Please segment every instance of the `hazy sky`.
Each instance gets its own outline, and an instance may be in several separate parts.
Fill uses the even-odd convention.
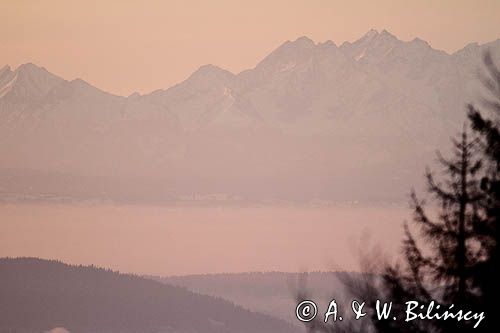
[[[402,222],[411,215],[411,211],[405,207],[340,206],[323,208],[282,206],[268,207],[261,206],[235,207],[199,207],[191,206],[168,207],[137,205],[124,205],[118,206],[78,204],[74,205],[40,204],[0,204],[0,256],[27,256],[61,260],[66,263],[95,265],[138,274],[171,275],[218,273],[223,272],[322,270],[336,269],[349,271],[367,269],[358,265],[358,256],[380,244],[380,249],[390,254],[397,253],[402,237]]]
[[[371,28],[388,30],[403,40],[410,40],[417,36],[428,41],[433,47],[452,52],[472,41],[483,43],[500,38],[500,0],[381,0],[375,1],[299,0],[213,0],[209,1],[177,0],[152,1],[138,0],[92,0],[78,1],[56,0],[0,0],[0,67],[6,64],[16,67],[21,63],[34,62],[67,79],[79,77],[104,90],[118,94],[127,95],[135,91],[143,93],[170,86],[184,79],[201,65],[211,63],[235,72],[255,66],[258,61],[283,42],[305,35],[319,42],[330,39],[339,44],[346,40],[354,41]]]

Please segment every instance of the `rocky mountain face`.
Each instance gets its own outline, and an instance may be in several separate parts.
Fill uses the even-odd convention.
[[[386,31],[379,32],[372,30],[355,42],[337,46],[332,42],[316,43],[305,37],[286,42],[266,57],[254,68],[235,74],[212,65],[204,65],[179,85],[145,95],[117,96],[102,91],[81,80],[67,81],[33,64],[25,64],[14,70],[6,66],[0,70],[0,195],[4,198],[56,198],[140,201],[162,201],[183,198],[219,198],[258,201],[293,200],[303,201],[318,200],[403,200],[410,187],[418,185],[425,166],[431,164],[436,149],[447,150],[449,139],[465,121],[465,103],[477,100],[481,88],[477,77],[483,52],[488,49],[500,60],[500,40],[484,45],[471,44],[451,55],[434,49],[423,40],[402,41]]]

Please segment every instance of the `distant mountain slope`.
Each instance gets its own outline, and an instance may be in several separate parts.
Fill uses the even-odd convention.
[[[126,201],[164,201],[190,197],[218,197],[268,201],[283,200],[306,201],[315,200],[385,201],[404,200],[409,187],[416,185],[425,166],[432,163],[435,150],[447,148],[449,137],[459,129],[465,118],[465,103],[477,100],[480,92],[477,77],[483,52],[489,48],[500,63],[500,40],[482,45],[472,43],[452,55],[435,49],[423,40],[402,41],[388,32],[372,30],[355,42],[337,46],[332,42],[316,43],[306,37],[284,43],[251,69],[235,74],[213,65],[205,65],[178,85],[146,95],[116,96],[100,90],[81,80],[66,81],[33,64],[23,65],[14,70],[7,66],[0,71],[0,199],[102,199]]]
[[[179,276],[169,277],[151,277],[152,279],[173,285],[184,287],[192,291],[221,298],[232,302],[250,310],[258,309],[262,312],[276,316],[296,325],[301,325],[295,317],[294,310],[297,304],[296,293],[300,289],[301,293],[307,290],[308,296],[324,309],[331,299],[336,299],[340,305],[346,297],[345,288],[341,281],[341,277],[354,279],[359,278],[363,275],[356,273],[330,272],[312,272],[305,274],[293,273],[271,272],[261,273],[255,272],[253,273],[217,274]]]
[[[122,274],[93,267],[71,266],[58,262],[27,258],[20,259],[0,259],[0,332],[38,333],[59,327],[63,327],[71,332],[84,333],[109,333],[113,332],[156,333],[162,332],[179,333],[229,333],[248,332],[291,333],[300,331],[286,323],[271,317],[247,311],[226,301],[196,294],[179,287],[175,287],[135,276]]]

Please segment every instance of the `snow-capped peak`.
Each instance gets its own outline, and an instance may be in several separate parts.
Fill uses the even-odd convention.
[[[290,62],[299,63],[310,58],[318,47],[315,42],[307,37],[303,36],[298,38],[294,41],[287,41],[262,60],[255,68],[266,68],[272,71],[281,71],[284,63],[292,63]]]
[[[371,28],[364,36],[352,43],[346,42],[341,45],[341,49],[350,57],[357,61],[366,60],[367,56],[375,57],[377,58],[382,57],[396,46],[402,42],[385,29],[381,33]]]
[[[370,29],[361,39],[371,39],[379,35],[378,31],[374,29]]]
[[[211,64],[207,64],[202,66],[192,74],[188,80],[193,79],[199,79],[203,78],[208,79],[225,78],[235,76],[232,73],[217,66]]]
[[[413,39],[410,43],[412,43],[416,45],[418,45],[426,47],[430,47],[430,46],[427,41],[421,39],[417,37]]]
[[[11,72],[10,67],[6,66],[0,71],[0,98],[5,98],[9,97],[12,101],[20,101],[25,102],[41,98],[47,94],[53,87],[64,80],[57,76],[48,72],[45,68],[37,66],[31,63],[27,63],[19,66],[16,70],[12,71]]]
[[[315,42],[311,39],[305,36],[302,36],[298,38],[293,42],[291,43],[295,45],[295,46],[306,47],[313,47],[315,46]]]

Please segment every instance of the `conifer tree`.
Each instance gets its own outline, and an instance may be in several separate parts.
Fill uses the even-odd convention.
[[[379,263],[385,267],[380,277],[368,274],[362,281],[348,277],[342,281],[354,298],[367,302],[367,308],[374,309],[376,299],[393,302],[391,314],[399,315],[398,320],[393,320],[392,315],[387,319],[379,320],[376,311],[370,311],[371,326],[366,328],[366,319],[353,325],[345,326],[346,331],[355,332],[468,332],[474,323],[468,323],[452,321],[420,320],[405,322],[401,316],[405,314],[406,302],[412,300],[424,304],[428,304],[433,301],[443,306],[454,304],[455,308],[467,310],[476,310],[477,294],[474,277],[481,254],[481,248],[475,232],[479,209],[483,196],[479,189],[480,181],[479,174],[483,167],[478,156],[478,140],[470,139],[465,126],[462,133],[453,143],[453,157],[447,159],[438,154],[439,164],[443,167],[441,180],[428,170],[426,174],[428,190],[432,197],[434,214],[428,214],[425,203],[417,198],[414,192],[411,197],[414,213],[412,224],[405,224],[405,234],[402,263],[398,265],[386,265],[376,258],[372,258],[372,263]],[[337,332],[340,324],[326,325],[319,321],[306,325],[310,332]]]
[[[379,279],[376,275],[368,274],[362,279],[346,277],[342,281],[353,297],[365,300],[373,306],[377,299],[393,301],[392,313],[405,313],[405,302],[412,300],[427,304],[433,301],[444,306],[454,304],[454,308],[486,313],[486,319],[475,329],[471,328],[475,323],[433,320],[415,320],[407,323],[390,319],[380,321],[375,311],[370,312],[371,325],[347,325],[341,331],[352,332],[476,332],[499,332],[500,328],[495,314],[499,297],[500,269],[500,259],[498,251],[500,208],[500,69],[494,64],[492,56],[488,51],[483,58],[487,74],[481,78],[488,94],[483,100],[484,110],[480,110],[472,104],[468,105],[468,117],[472,130],[470,134],[465,126],[460,136],[453,140],[452,158],[447,159],[438,154],[439,163],[443,168],[440,178],[430,171],[426,173],[428,191],[432,198],[432,210],[412,192],[411,199],[414,216],[412,223],[404,225],[403,258],[402,263],[388,266],[381,258],[371,257],[362,258],[364,263],[369,262],[372,267],[377,264],[385,267]],[[327,325],[320,321],[315,321],[307,325],[309,332],[338,332],[333,325]]]
[[[428,190],[434,200],[434,205],[438,211],[433,218],[424,207],[424,202],[419,200],[416,195],[412,193],[412,203],[414,211],[413,225],[416,230],[411,230],[409,225],[405,224],[405,239],[403,244],[404,256],[404,264],[399,266],[389,266],[384,275],[383,293],[397,304],[397,312],[404,313],[404,303],[412,299],[427,304],[433,301],[443,305],[454,304],[456,308],[469,309],[474,304],[475,294],[473,279],[480,253],[474,227],[478,219],[478,208],[482,198],[479,188],[478,174],[481,169],[481,161],[477,155],[477,140],[469,139],[465,127],[459,140],[453,140],[453,158],[447,160],[439,154],[439,161],[445,176],[441,182],[437,180],[433,173],[427,171],[427,180]],[[468,331],[469,327],[464,323],[437,321],[415,321],[404,328],[411,332],[446,331]],[[392,328],[396,331],[401,331],[401,324],[389,321],[375,323],[384,333]],[[417,230],[419,237],[413,236]]]
[[[485,309],[493,310],[498,307],[497,303],[500,295],[498,284],[500,280],[500,262],[498,246],[499,240],[500,198],[500,77],[500,70],[494,62],[490,52],[485,52],[484,61],[486,72],[481,79],[487,94],[483,101],[484,110],[480,110],[470,103],[468,115],[473,129],[478,135],[480,139],[483,159],[485,166],[480,188],[484,197],[481,203],[479,216],[480,218],[475,225],[474,231],[481,245],[481,259],[474,276],[475,287],[479,289],[479,306]],[[491,318],[485,322],[485,331],[500,331],[500,326],[497,320]]]

